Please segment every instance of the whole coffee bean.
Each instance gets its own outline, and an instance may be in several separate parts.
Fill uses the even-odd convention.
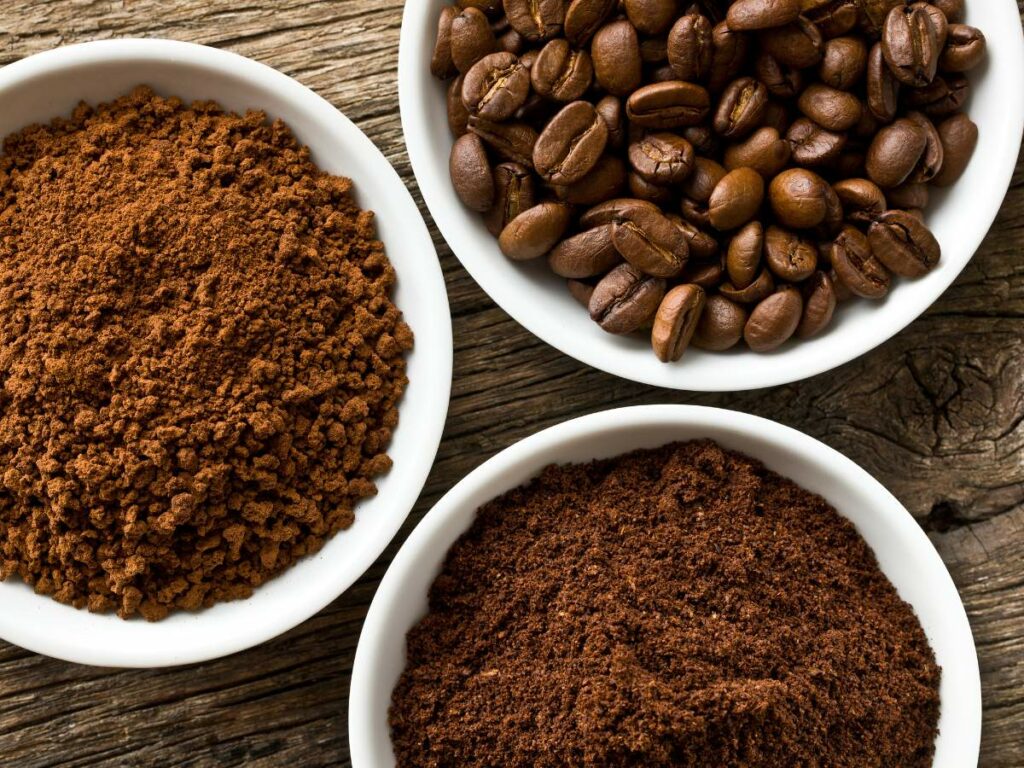
[[[789,111],[785,105],[775,100],[769,100],[764,112],[762,123],[762,127],[774,128],[781,135],[787,133],[791,123],[791,119]]]
[[[715,288],[722,282],[724,271],[721,259],[715,259],[709,262],[689,262],[680,277],[682,283],[697,285],[710,291]]]
[[[522,212],[534,206],[538,200],[535,178],[527,168],[515,163],[502,163],[495,168],[493,177],[495,190],[494,204],[485,217],[485,224],[490,232],[497,237],[505,227]]]
[[[614,96],[604,96],[595,105],[595,109],[604,121],[608,129],[608,145],[613,148],[618,149],[625,146],[627,129],[625,111],[621,100]]]
[[[719,145],[719,139],[712,129],[708,125],[702,124],[694,126],[688,126],[682,129],[681,134],[695,149],[699,153],[706,156],[713,155],[718,151]]]
[[[720,99],[713,123],[714,130],[726,138],[742,138],[760,125],[768,98],[767,90],[763,84],[751,77],[744,77],[733,81],[727,86]]]
[[[688,243],[679,229],[659,211],[655,212],[641,208],[634,208],[612,223],[612,240],[621,257],[639,270],[651,276],[664,278],[676,276],[683,270],[689,255]]]
[[[622,4],[629,20],[638,31],[648,35],[657,35],[666,31],[671,25],[676,16],[677,11],[675,0],[623,0]]]
[[[961,74],[950,73],[946,75],[938,75],[927,87],[916,89],[909,89],[906,94],[906,103],[909,107],[919,109],[932,118],[941,118],[957,112],[963,107],[969,93],[969,84],[966,78]]]
[[[654,318],[652,333],[652,347],[659,360],[663,362],[672,362],[680,359],[690,342],[704,309],[706,297],[705,291],[700,286],[689,284],[677,286],[668,291],[659,306]]]
[[[822,239],[829,239],[835,236],[841,229],[844,223],[845,213],[841,202],[831,186],[827,186],[825,191],[826,199],[826,216],[822,223],[814,229],[817,236]]]
[[[833,241],[831,249],[831,263],[840,282],[854,294],[863,298],[876,299],[884,297],[888,292],[891,280],[890,274],[882,264],[874,255],[867,237],[854,227],[847,225]]]
[[[839,278],[837,273],[833,267],[828,273],[829,278],[832,283],[834,291],[836,296],[837,304],[854,299],[856,296]]]
[[[608,137],[607,126],[589,102],[576,101],[563,108],[548,124],[538,138],[533,153],[533,165],[542,178],[553,184],[566,185],[582,179],[595,165],[604,151]]]
[[[607,332],[615,334],[627,334],[639,329],[653,318],[665,294],[666,285],[663,279],[645,275],[629,264],[621,264],[614,268],[597,284],[590,300],[589,311],[591,318]]]
[[[726,18],[729,28],[736,31],[750,31],[782,26],[796,21],[801,11],[800,0],[737,0],[730,5]]]
[[[607,224],[602,226],[587,230],[560,242],[548,255],[549,266],[554,273],[562,277],[579,279],[592,277],[603,274],[622,261],[612,241],[612,224]]]
[[[922,1],[909,3],[914,8],[919,8],[925,11],[931,19],[936,31],[937,47],[941,52],[944,48],[947,41],[949,24],[947,19],[941,10],[935,6],[927,2]]]
[[[691,341],[692,346],[709,351],[724,351],[733,347],[742,339],[744,326],[747,319],[747,313],[740,305],[720,295],[714,295],[708,297]]]
[[[649,182],[634,171],[629,171],[627,179],[629,194],[634,197],[650,201],[664,207],[668,206],[671,202],[673,197],[673,190],[668,187]]]
[[[741,289],[727,282],[722,284],[719,289],[720,293],[728,299],[741,304],[753,304],[760,301],[772,293],[775,288],[775,282],[768,268],[763,268],[759,274],[750,285]]]
[[[877,42],[869,52],[867,66],[867,105],[872,115],[882,122],[887,123],[893,120],[897,112],[900,83],[885,62],[881,44]]]
[[[764,240],[763,224],[759,221],[752,221],[746,225],[735,234],[730,241],[726,257],[726,270],[730,281],[737,289],[743,289],[749,286],[761,270],[761,264]]]
[[[571,204],[591,206],[621,196],[625,191],[627,176],[627,166],[618,156],[606,154],[601,156],[595,165],[584,177],[569,185],[556,187],[556,194],[564,201]]]
[[[610,94],[618,96],[627,96],[638,88],[642,81],[642,62],[636,30],[628,20],[620,19],[609,23],[599,29],[595,35],[591,44],[591,54],[597,83]]]
[[[964,13],[965,0],[932,0],[932,4],[939,8],[946,17],[949,23],[956,23],[962,21]]]
[[[822,59],[824,48],[824,39],[816,26],[805,18],[801,17],[794,23],[762,31],[759,35],[763,51],[773,56],[781,63],[795,68],[802,69],[817,65]]]
[[[671,28],[667,40],[667,53],[668,61],[678,79],[690,82],[702,81],[707,75],[711,67],[713,49],[712,34],[712,27],[707,17],[699,14],[681,16]]]
[[[665,214],[668,219],[679,228],[688,243],[690,258],[697,260],[705,260],[713,258],[718,254],[719,248],[717,240],[713,237],[676,214]]]
[[[829,184],[820,176],[812,171],[801,168],[794,168],[782,172],[773,179],[769,187],[769,200],[776,217],[784,226],[799,229],[807,229],[815,227],[826,219]]]
[[[653,133],[645,136],[641,139],[630,144],[628,151],[629,162],[635,172],[649,183],[663,185],[677,184],[689,175],[693,167],[694,153],[692,145],[680,136],[670,133]]]
[[[984,58],[986,51],[986,40],[984,34],[977,28],[962,24],[953,24],[949,26],[946,48],[942,51],[939,61],[939,67],[945,72],[966,72],[978,66]]]
[[[453,79],[447,90],[446,102],[448,123],[453,136],[457,138],[465,134],[468,130],[469,113],[462,100],[462,89],[464,76],[460,75]]]
[[[944,161],[941,169],[931,182],[935,187],[949,187],[960,178],[970,161],[978,140],[978,128],[966,115],[961,113],[948,118],[938,125],[937,129],[944,151]]]
[[[530,80],[535,91],[546,98],[563,102],[569,102],[581,98],[590,86],[593,75],[593,68],[590,56],[586,51],[574,51],[567,40],[559,38],[548,42],[538,55],[530,71]]]
[[[459,72],[465,73],[483,57],[496,51],[497,47],[496,39],[485,14],[476,8],[467,8],[452,19],[450,41],[452,61]]]
[[[633,210],[642,209],[655,213],[661,213],[661,209],[657,206],[644,200],[629,198],[616,198],[598,204],[583,213],[580,219],[580,228],[587,229],[629,219]]]
[[[566,282],[570,295],[582,306],[589,309],[589,304],[595,290],[595,286],[583,281],[569,278]]]
[[[944,151],[941,139],[936,128],[928,117],[917,111],[907,112],[907,118],[916,124],[925,134],[925,148],[917,165],[908,178],[908,182],[929,182],[939,173],[944,162]]]
[[[562,238],[569,225],[569,208],[561,203],[544,202],[522,212],[503,229],[499,238],[499,247],[507,258],[517,261],[533,259],[547,254]]]
[[[565,15],[565,7],[564,0],[503,0],[504,10],[509,22],[516,31],[529,41],[537,41],[548,40],[561,34]]]
[[[497,50],[512,53],[516,55],[522,54],[526,47],[527,41],[515,30],[510,27],[497,36]]]
[[[864,76],[867,68],[868,51],[864,40],[859,37],[850,36],[834,38],[826,42],[822,61],[819,68],[819,76],[824,84],[841,91],[848,91],[858,84]]]
[[[710,97],[707,90],[698,85],[681,81],[670,81],[647,85],[635,90],[628,98],[626,104],[627,117],[638,126],[651,129],[668,129],[699,124],[707,117],[710,107]]]
[[[724,20],[715,26],[712,31],[712,54],[708,77],[708,88],[713,92],[718,92],[734,79],[743,67],[746,60],[749,47],[749,43],[746,33],[731,30]]]
[[[922,8],[911,6],[900,6],[892,9],[886,17],[881,40],[882,51],[886,61],[896,78],[908,86],[921,87],[930,83],[936,74],[940,52],[936,30],[929,13]]]
[[[640,48],[642,61],[646,64],[667,64],[667,38],[662,36],[643,39],[640,43]],[[676,79],[673,72],[673,77],[668,79]]]
[[[472,115],[469,120],[469,130],[476,134],[503,159],[533,168],[533,149],[538,137],[537,132],[528,125],[518,122],[497,122]]]
[[[803,314],[803,301],[799,291],[790,286],[783,286],[779,290],[756,305],[752,311],[744,328],[744,339],[752,351],[759,352],[767,352],[778,348],[795,333]]]
[[[490,210],[494,203],[495,191],[492,171],[483,142],[477,135],[468,132],[454,142],[450,156],[449,168],[453,187],[461,201],[472,210],[482,212]]]
[[[444,5],[441,10],[438,21],[435,43],[431,57],[430,70],[433,76],[443,79],[447,79],[455,75],[457,71],[452,58],[451,43],[451,31],[453,19],[460,14],[456,7],[449,5]]]
[[[617,0],[572,0],[565,13],[564,32],[566,38],[576,49],[582,49],[590,40],[614,10],[617,4]]]
[[[817,27],[826,40],[840,37],[850,32],[856,26],[858,19],[858,9],[857,0],[801,0],[802,14]]]
[[[808,339],[818,334],[830,324],[837,304],[837,298],[834,286],[830,277],[824,272],[818,271],[805,282],[803,290],[804,307],[800,322],[796,330],[796,337],[803,339]]]
[[[773,225],[766,228],[764,244],[764,258],[768,267],[776,277],[789,282],[800,282],[813,274],[817,267],[817,247],[810,241],[788,230]]]
[[[862,28],[870,38],[875,39],[881,37],[885,21],[892,8],[903,7],[908,4],[908,0],[858,0],[861,18],[859,19]]]
[[[919,219],[905,211],[891,210],[883,214],[868,228],[868,239],[875,257],[880,261],[893,273],[905,277],[918,277],[927,273],[938,263],[941,253],[939,244],[932,233]]]
[[[707,202],[699,202],[683,196],[680,202],[680,213],[684,220],[701,229],[711,229],[709,210]]]
[[[712,159],[703,157],[695,157],[693,164],[693,168],[690,174],[681,185],[680,190],[684,196],[700,203],[708,203],[715,188],[728,172],[725,168]]]
[[[927,141],[926,133],[918,124],[908,118],[901,118],[892,124],[881,129],[872,142],[867,153],[866,167],[869,178],[884,189],[896,187],[903,183],[916,167],[924,152]]]
[[[797,105],[801,112],[820,126],[828,130],[838,132],[846,131],[854,127],[860,119],[862,108],[860,100],[851,93],[839,90],[823,84],[812,84],[805,89],[798,99]]]
[[[887,209],[887,201],[884,193],[875,183],[863,178],[850,178],[834,183],[833,188],[840,200],[849,220],[857,224],[866,225],[873,221]]]
[[[804,78],[801,70],[784,65],[773,56],[763,52],[755,61],[754,69],[758,79],[764,84],[768,92],[774,97],[785,99],[795,98],[804,88]]]
[[[465,75],[462,92],[463,102],[470,115],[494,121],[502,121],[512,117],[525,102],[530,91],[530,74],[514,54],[501,52],[487,55],[474,64]]]
[[[725,150],[724,157],[725,166],[729,171],[741,167],[750,167],[767,179],[773,177],[789,162],[791,151],[789,143],[780,136],[778,130],[772,127],[761,127],[742,143],[730,146]]]
[[[798,118],[790,127],[785,136],[791,147],[791,157],[796,164],[810,167],[825,165],[836,159],[845,147],[848,138],[845,134],[826,130],[807,118]]]
[[[709,199],[709,214],[711,225],[720,231],[732,230],[750,221],[760,208],[765,195],[765,182],[759,173],[749,168],[739,168],[727,173],[715,187]]]

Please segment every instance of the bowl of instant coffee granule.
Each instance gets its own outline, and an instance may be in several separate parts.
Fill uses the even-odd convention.
[[[392,540],[420,492],[440,441],[451,381],[451,329],[444,282],[428,231],[398,175],[366,136],[330,104],[286,75],[226,51],[172,41],[122,40],[71,46],[33,56],[0,71],[0,289],[0,637],[29,649],[68,660],[107,666],[160,666],[201,661],[238,651],[276,636],[315,614],[355,582]]]
[[[663,405],[614,409],[557,425],[504,450],[464,478],[429,512],[394,559],[374,599],[357,648],[349,704],[351,752],[354,768],[425,766],[646,766],[879,766],[963,768],[977,763],[981,721],[980,677],[971,631],[956,588],[927,536],[895,498],[855,463],[803,433],[757,417],[705,407]]]

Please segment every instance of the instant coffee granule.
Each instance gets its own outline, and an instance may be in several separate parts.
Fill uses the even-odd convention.
[[[917,618],[880,571],[873,554],[853,526],[823,500],[753,460],[707,441],[676,444],[583,465],[549,467],[535,480],[488,503],[452,550],[430,592],[430,612],[408,635],[408,663],[393,696],[389,721],[399,767],[705,766],[709,768],[801,766],[923,768],[931,765],[939,707],[939,670]]]
[[[375,493],[373,478],[391,466],[385,450],[398,419],[396,405],[406,384],[404,354],[412,347],[412,334],[389,297],[396,277],[375,234],[373,214],[356,206],[349,180],[322,173],[282,122],[268,122],[262,113],[230,114],[211,102],[184,104],[139,87],[128,96],[7,137],[0,167],[0,578],[20,577],[41,593],[75,606],[156,620],[176,609],[196,609],[242,597],[352,523],[354,503]]]

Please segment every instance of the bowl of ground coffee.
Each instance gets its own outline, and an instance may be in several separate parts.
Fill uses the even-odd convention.
[[[225,51],[171,41],[127,40],[70,46],[28,58],[0,70],[0,135],[6,137],[0,161],[0,326],[0,452],[4,463],[0,508],[0,637],[41,653],[104,666],[156,666],[199,661],[237,651],[284,632],[324,607],[357,579],[395,535],[422,488],[442,433],[451,377],[451,331],[444,283],[427,229],[397,174],[373,144],[333,106],[282,73]]]
[[[688,390],[743,390],[792,382],[839,366],[884,342],[926,310],[964,269],[991,224],[1009,185],[1024,128],[1024,93],[1014,80],[1024,68],[1024,47],[1017,4],[1009,0],[685,0],[543,0],[433,2],[406,4],[399,62],[400,100],[410,159],[432,217],[464,267],[503,309],[541,339],[588,365],[643,383]]]
[[[436,765],[560,766],[565,765],[668,766],[889,765],[961,768],[977,762],[981,719],[980,680],[970,627],[952,580],[923,531],[894,497],[850,460],[802,433],[757,417],[700,406],[629,407],[586,416],[543,431],[499,453],[462,480],[430,511],[397,555],[373,600],[357,650],[349,706],[352,759],[355,768]]]

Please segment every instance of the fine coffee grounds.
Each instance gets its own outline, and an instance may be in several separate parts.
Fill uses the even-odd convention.
[[[939,669],[912,608],[900,599],[855,528],[823,500],[753,460],[705,441],[676,444],[583,465],[548,467],[537,479],[484,505],[470,530],[455,544],[430,592],[430,613],[408,635],[408,664],[393,695],[390,719],[398,765],[422,768],[449,766],[705,766],[709,768],[803,766],[924,768],[931,764],[937,727]]]
[[[6,139],[0,172],[0,578],[19,577],[42,593],[78,607],[158,620],[174,609],[195,609],[242,597],[352,523],[355,502],[376,492],[372,478],[391,466],[385,450],[398,419],[396,405],[406,384],[404,355],[413,337],[389,297],[396,277],[375,234],[373,213],[357,208],[349,180],[322,173],[282,122],[268,123],[262,113],[229,114],[210,102],[187,105],[140,88],[110,104],[78,108],[70,118],[30,127]]]

